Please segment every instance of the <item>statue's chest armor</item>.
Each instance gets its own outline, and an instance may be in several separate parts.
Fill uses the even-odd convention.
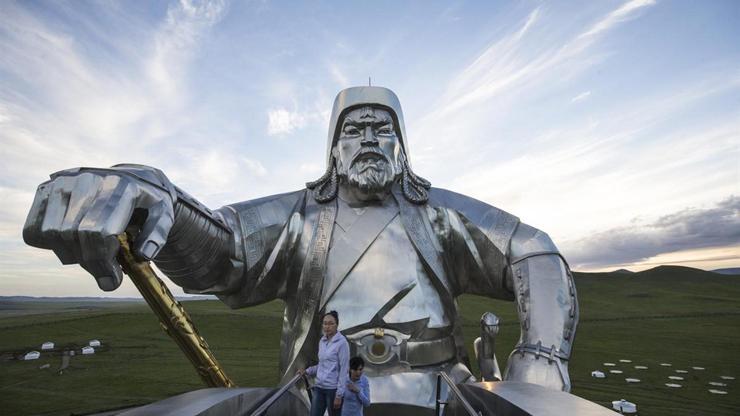
[[[367,207],[362,210],[354,210],[341,203],[327,260],[327,275],[323,286],[322,301],[326,311],[337,310],[340,316],[339,329],[345,329],[368,323],[378,314],[387,323],[403,323],[428,318],[427,328],[450,326],[449,321],[437,290],[433,287],[432,282],[404,228],[395,202],[382,206]]]

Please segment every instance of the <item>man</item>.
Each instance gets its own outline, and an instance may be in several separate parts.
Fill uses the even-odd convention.
[[[330,121],[326,174],[303,190],[230,205],[212,212],[170,182],[159,170],[139,165],[119,165],[109,169],[78,168],[56,173],[39,188],[24,229],[26,243],[53,250],[64,264],[78,263],[91,273],[103,290],[114,290],[121,282],[121,271],[114,258],[118,248],[115,236],[131,225],[139,231],[134,250],[145,259],[152,259],[169,278],[190,293],[213,293],[234,309],[280,298],[286,302],[279,365],[285,381],[316,355],[323,311],[336,310],[343,316],[340,328],[350,343],[351,355],[363,356],[375,403],[428,408],[434,407],[437,372],[443,371],[458,383],[471,380],[455,297],[468,293],[516,301],[521,327],[521,338],[509,360],[504,378],[565,390],[570,388],[567,365],[578,319],[576,293],[569,270],[548,236],[495,207],[459,194],[435,188],[412,172],[400,103],[392,90],[376,87],[354,87],[339,92]]]

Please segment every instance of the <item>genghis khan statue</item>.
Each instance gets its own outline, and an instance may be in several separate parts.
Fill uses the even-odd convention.
[[[189,293],[213,294],[234,309],[282,298],[285,303],[279,367],[284,381],[316,359],[322,311],[339,311],[339,329],[350,342],[351,354],[364,357],[374,404],[386,402],[433,408],[437,372],[443,371],[458,383],[472,381],[455,298],[465,293],[516,301],[522,337],[509,358],[503,379],[533,383],[560,390],[570,390],[568,363],[578,318],[576,292],[568,267],[549,237],[516,217],[480,201],[446,190],[434,188],[410,169],[408,145],[400,103],[392,90],[376,87],[356,87],[341,91],[335,101],[329,127],[327,169],[322,177],[298,191],[234,204],[212,211],[172,184],[160,170],[140,165],[118,165],[108,169],[78,168],[57,172],[40,185],[23,231],[29,245],[53,250],[64,264],[78,263],[95,277],[100,288],[109,292],[120,286],[122,275],[115,258],[118,247],[116,236],[132,224],[140,224],[134,252],[154,262],[161,271]],[[483,341],[476,344],[483,377],[489,380],[500,377],[485,331]],[[496,324],[484,316],[484,326]]]

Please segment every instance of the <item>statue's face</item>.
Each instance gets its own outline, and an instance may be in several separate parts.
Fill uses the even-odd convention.
[[[386,109],[368,106],[349,111],[340,122],[340,131],[336,145],[332,151],[337,163],[338,174],[347,180],[350,186],[358,187],[361,191],[374,193],[387,189],[401,172],[400,164],[401,150],[400,142],[396,132],[392,116]]]

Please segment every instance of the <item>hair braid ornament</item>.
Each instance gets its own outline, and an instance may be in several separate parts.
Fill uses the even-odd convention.
[[[409,202],[419,205],[425,204],[428,200],[428,194],[427,190],[431,188],[431,183],[425,179],[420,177],[413,173],[408,165],[405,157],[402,157],[400,161],[402,166],[402,170],[401,185],[404,196]]]
[[[338,193],[338,177],[335,159],[332,155],[330,164],[326,172],[318,179],[314,181],[306,183],[306,187],[314,191],[314,199],[320,203],[325,203],[334,200]]]

